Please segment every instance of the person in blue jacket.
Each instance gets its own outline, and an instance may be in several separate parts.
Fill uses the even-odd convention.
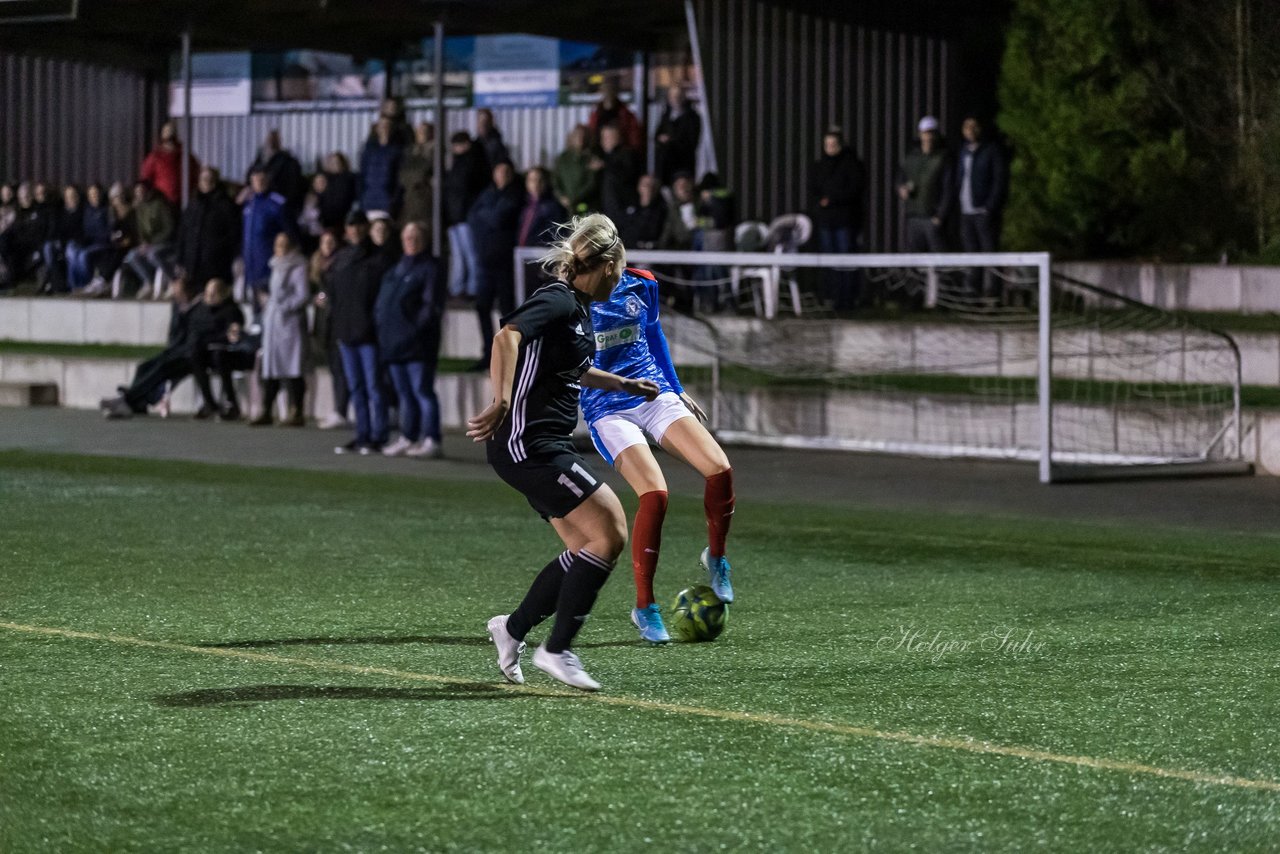
[[[251,194],[245,202],[243,210],[243,234],[242,255],[246,288],[256,292],[265,290],[270,278],[270,262],[274,254],[274,243],[277,235],[284,232],[296,243],[298,237],[295,225],[286,212],[287,204],[285,198],[277,193],[269,192],[267,171],[261,167],[255,167],[250,176]]]
[[[361,154],[359,180],[359,201],[362,208],[371,221],[378,218],[378,214],[384,214],[387,219],[394,219],[398,212],[401,191],[399,175],[405,147],[393,138],[391,118],[381,117]]]
[[[428,253],[426,228],[421,222],[410,222],[402,229],[400,237],[403,254],[396,264],[384,275],[375,306],[375,320],[379,355],[389,374],[398,395],[401,436],[382,450],[384,455],[435,458],[442,456],[439,405],[434,386],[439,354],[445,288],[435,259]]]
[[[688,463],[705,478],[704,503],[709,541],[699,560],[717,597],[727,604],[735,599],[724,547],[735,507],[732,471],[726,454],[703,424],[705,411],[682,389],[659,318],[658,283],[650,271],[626,268],[607,301],[592,303],[591,312],[595,338],[595,368],[631,379],[650,379],[661,391],[653,401],[627,392],[582,388],[581,407],[597,452],[623,476],[641,500],[630,539],[637,601],[631,617],[644,640],[661,644],[670,640],[654,597],[653,583],[668,500],[667,483],[649,444],[650,439],[676,458]]]

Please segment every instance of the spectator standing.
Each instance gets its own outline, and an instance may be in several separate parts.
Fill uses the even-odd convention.
[[[325,280],[324,302],[329,308],[333,335],[337,342],[356,419],[356,434],[353,440],[334,449],[337,454],[358,453],[364,455],[380,452],[387,440],[387,409],[380,384],[374,309],[382,279],[388,267],[386,254],[377,249],[368,237],[368,220],[361,211],[353,211],[346,222],[354,229],[347,234],[357,239],[337,251]]]
[[[148,184],[171,205],[176,209],[180,206],[182,194],[182,160],[184,155],[183,146],[178,137],[176,122],[168,121],[162,125],[158,143],[145,157],[140,167],[139,180]],[[194,157],[187,155],[189,166],[189,180],[193,187],[199,166]]]
[[[260,373],[263,383],[263,407],[261,413],[250,422],[250,426],[267,426],[273,424],[275,402],[283,381],[288,399],[288,414],[283,425],[297,427],[305,425],[303,402],[305,391],[305,356],[307,336],[306,306],[310,301],[307,261],[287,233],[279,233],[274,242],[274,255],[270,262],[271,272],[262,318],[262,343]]]
[[[270,260],[273,256],[274,237],[282,232],[293,233],[293,218],[288,215],[285,197],[269,189],[269,176],[263,167],[256,167],[250,174],[249,194],[244,203],[242,254],[246,291],[265,288],[270,275]]]
[[[616,83],[611,80],[606,80],[601,87],[601,99],[591,114],[588,123],[589,129],[595,138],[603,143],[603,129],[609,125],[617,125],[621,134],[622,142],[638,155],[642,155],[645,149],[644,127],[628,106],[619,99]]]
[[[618,226],[619,236],[625,245],[638,249],[653,249],[662,248],[663,237],[666,232],[669,209],[659,191],[657,179],[652,175],[644,175],[639,180],[637,186],[637,204],[628,207]]]
[[[297,218],[297,228],[301,243],[301,251],[310,252],[315,250],[320,236],[325,229],[321,219],[320,197],[322,192],[327,186],[327,178],[322,171],[312,177],[309,189],[305,196],[302,208]]]
[[[17,211],[16,188],[13,184],[0,184],[0,234],[6,231],[15,220]]]
[[[67,185],[63,191],[63,207],[55,211],[50,218],[48,235],[41,250],[43,261],[41,292],[46,294],[68,290],[68,283],[66,257],[67,250],[71,245],[84,242],[84,207],[79,188],[74,185]]]
[[[949,161],[939,133],[937,120],[931,116],[924,116],[918,123],[919,145],[905,155],[899,169],[897,191],[903,201],[906,227],[906,252],[924,252],[938,253],[946,251],[943,227],[950,208],[952,180]]]
[[[962,249],[966,252],[997,252],[1002,211],[1005,202],[1008,178],[1005,159],[998,145],[984,139],[983,128],[977,117],[970,116],[964,119],[962,126],[963,144],[959,153],[953,177],[953,188],[959,205],[961,225],[960,233]],[[988,290],[989,276],[984,276],[984,292]]]
[[[623,216],[627,208],[636,202],[635,186],[640,172],[637,151],[625,143],[621,129],[615,124],[604,125],[600,132],[600,155],[593,163],[593,167],[600,173],[600,202],[602,212],[615,221]]]
[[[830,126],[823,136],[823,153],[812,168],[809,181],[811,216],[818,234],[820,252],[845,254],[857,251],[860,245],[866,187],[866,174],[862,161],[854,151],[845,145],[842,130]],[[854,308],[859,301],[855,278],[849,271],[827,271],[826,298],[835,310],[841,311]]]
[[[391,119],[384,117],[378,120],[374,132],[367,141],[361,156],[359,178],[361,207],[371,220],[381,217],[395,218],[399,204],[399,174],[404,148],[393,139],[392,133],[393,127]]]
[[[41,261],[40,251],[50,229],[50,214],[44,205],[37,203],[34,186],[24,182],[18,186],[15,196],[16,207],[12,223],[9,228],[0,234],[0,289],[10,288],[37,269]]]
[[[553,179],[554,192],[561,204],[573,215],[583,215],[596,209],[599,188],[599,172],[591,167],[594,157],[589,146],[589,131],[586,125],[578,124],[568,134],[565,150],[556,157]]]
[[[407,118],[403,100],[397,97],[384,98],[380,105],[379,114],[379,119],[388,119],[391,124],[391,140],[400,147],[406,148],[412,145],[414,141],[414,131]],[[370,138],[376,133],[376,124],[371,130]]]
[[[668,89],[667,102],[655,133],[655,152],[657,176],[663,186],[669,186],[679,172],[695,173],[698,146],[701,138],[702,120],[689,104],[683,87],[677,84]]]
[[[468,217],[476,247],[478,266],[476,307],[484,350],[481,359],[473,366],[472,370],[487,370],[492,352],[493,326],[492,313],[496,304],[502,316],[514,310],[514,250],[517,240],[520,214],[524,195],[514,179],[514,170],[509,162],[501,162],[493,168],[493,182],[477,200]]]
[[[331,311],[323,296],[324,283],[341,244],[336,233],[327,230],[321,237],[319,247],[312,256],[309,269],[309,278],[312,291],[317,294],[315,301],[314,337],[318,360],[323,359],[327,364],[330,375],[334,411],[318,418],[318,428],[328,430],[348,427],[347,414],[351,404],[340,351],[333,330]],[[363,238],[359,226],[344,226],[347,242],[357,243]]]
[[[95,262],[111,249],[111,212],[100,184],[90,184],[86,190],[81,240],[71,242],[66,249],[68,286],[74,292],[85,288],[92,279]]]
[[[456,297],[475,297],[478,284],[478,260],[474,238],[467,218],[476,200],[488,185],[490,172],[484,153],[465,131],[458,131],[451,138],[452,163],[446,172],[443,183],[444,207],[450,244],[449,293]]]
[[[399,399],[400,437],[382,450],[386,456],[441,457],[441,432],[438,400],[435,390],[435,378],[440,348],[444,289],[437,263],[427,252],[427,236],[423,224],[411,222],[404,226],[400,236],[403,254],[394,267],[384,275],[375,308],[379,355],[389,374]]]
[[[568,213],[551,191],[549,175],[546,169],[536,166],[526,172],[525,181],[526,193],[519,220],[517,240],[517,246],[549,246],[554,238],[553,232],[556,226],[568,220]]]
[[[340,152],[333,152],[326,157],[323,171],[325,182],[323,190],[319,191],[320,222],[325,229],[343,229],[346,217],[356,202],[358,182],[345,155]]]
[[[510,161],[510,155],[501,133],[496,126],[492,109],[482,108],[477,111],[476,140],[483,152],[486,162],[486,169],[490,170],[499,163],[505,161]]]
[[[423,224],[428,234],[432,232],[433,208],[433,183],[434,171],[433,152],[434,126],[428,122],[421,122],[416,128],[412,145],[405,150],[400,169],[399,180],[402,203],[400,215],[404,223],[416,222]]]
[[[134,210],[137,232],[137,245],[125,256],[124,265],[136,275],[140,282],[138,298],[143,299],[151,297],[157,272],[168,271],[173,259],[175,232],[175,221],[172,207],[167,200],[158,194],[147,183],[139,182],[134,186]]]
[[[222,184],[218,171],[210,166],[199,170],[197,189],[181,219],[177,243],[177,275],[193,285],[215,278],[231,282],[233,264],[239,250],[242,229],[239,212]]]
[[[300,163],[289,151],[283,148],[279,129],[272,129],[268,133],[258,153],[247,174],[246,183],[251,184],[253,172],[261,170],[266,176],[266,191],[279,195],[284,201],[286,207],[295,215],[301,208],[306,188]],[[247,200],[247,193],[242,192],[239,202],[243,205]]]

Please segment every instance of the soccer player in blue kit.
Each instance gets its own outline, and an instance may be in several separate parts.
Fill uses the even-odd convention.
[[[594,443],[601,456],[619,472],[639,497],[639,507],[632,530],[631,549],[637,601],[631,617],[643,640],[660,644],[670,640],[654,597],[653,582],[660,551],[661,530],[668,504],[667,484],[649,443],[649,437],[673,456],[689,464],[705,478],[704,502],[709,542],[700,559],[715,594],[726,604],[734,599],[725,545],[735,506],[732,471],[726,454],[703,424],[707,416],[680,384],[660,322],[658,283],[649,271],[627,268],[607,301],[593,303],[591,310],[596,346],[595,367],[625,377],[652,380],[661,392],[651,401],[622,390],[584,389],[580,403]]]
[[[624,547],[628,530],[622,505],[610,487],[590,472],[570,438],[577,424],[580,387],[595,388],[652,401],[658,394],[658,386],[646,378],[625,378],[592,366],[595,347],[588,304],[608,298],[622,275],[626,252],[609,217],[597,214],[572,220],[567,236],[553,244],[543,262],[558,279],[541,287],[504,320],[494,339],[490,375],[495,400],[468,422],[468,437],[485,444],[488,461],[503,480],[526,496],[533,509],[551,524],[567,548],[538,573],[524,599],[512,613],[491,618],[486,626],[497,649],[499,668],[510,683],[524,683],[520,660],[528,631],[554,614],[551,633],[533,656],[535,666],[570,686],[591,691],[600,689],[570,647]]]

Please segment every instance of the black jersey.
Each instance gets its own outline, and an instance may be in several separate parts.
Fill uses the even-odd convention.
[[[591,368],[595,347],[588,305],[580,300],[577,291],[562,281],[553,281],[537,290],[516,310],[502,319],[503,325],[513,325],[521,334],[510,412],[488,443],[488,458],[521,463],[531,456],[571,446],[570,437],[577,424],[581,376]]]

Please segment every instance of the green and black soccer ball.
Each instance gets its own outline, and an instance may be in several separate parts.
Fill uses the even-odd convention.
[[[673,605],[670,623],[670,633],[677,640],[687,642],[713,640],[721,634],[727,622],[727,608],[708,585],[697,585],[681,591],[677,596]]]

